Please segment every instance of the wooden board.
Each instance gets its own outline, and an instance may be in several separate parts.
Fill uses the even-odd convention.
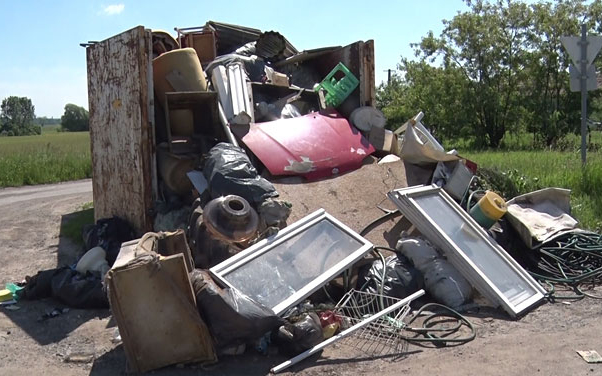
[[[144,372],[172,364],[192,362],[215,362],[216,358],[211,337],[207,327],[200,318],[182,253],[161,259],[158,266],[151,262],[111,269],[108,276],[109,296],[112,313],[118,325],[122,338],[130,372]],[[134,254],[126,251],[134,249],[136,244],[130,244],[125,250],[130,256]]]
[[[88,87],[90,122],[90,130],[93,172],[93,191],[95,219],[118,216],[129,221],[139,235],[152,229],[152,218],[149,211],[152,207],[156,183],[155,149],[154,144],[154,113],[152,105],[151,33],[140,26],[93,45],[87,48]]]

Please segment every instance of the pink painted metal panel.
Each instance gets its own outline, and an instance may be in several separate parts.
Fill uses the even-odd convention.
[[[332,176],[359,168],[363,159],[375,151],[366,138],[342,116],[333,110],[329,112],[312,113],[296,118],[275,120],[270,122],[251,124],[249,131],[242,139],[247,146],[259,159],[273,175],[300,175],[310,180],[318,179]]]

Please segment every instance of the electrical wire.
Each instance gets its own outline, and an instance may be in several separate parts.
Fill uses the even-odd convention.
[[[427,303],[420,308],[408,322],[404,330],[415,334],[411,336],[401,335],[401,338],[411,343],[424,347],[429,343],[436,347],[453,346],[464,344],[471,341],[476,338],[476,330],[471,322],[465,317],[451,308],[441,304],[435,303]],[[422,316],[425,316],[421,327],[411,327],[410,325]],[[459,336],[453,336],[460,333],[463,327],[469,328],[469,335]],[[423,312],[431,308],[435,308],[440,311],[423,315]],[[441,326],[442,323],[453,322],[452,326]]]
[[[367,225],[360,231],[359,235],[364,236],[371,231],[371,230],[379,225],[384,222],[402,215],[398,208],[397,210],[390,211],[385,214],[382,216],[374,220]]]

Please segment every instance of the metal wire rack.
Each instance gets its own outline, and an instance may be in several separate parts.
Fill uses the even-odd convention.
[[[408,343],[402,339],[401,333],[405,327],[404,320],[410,310],[409,301],[408,304],[402,305],[387,314],[383,315],[339,342],[344,345],[359,350],[365,355],[370,356],[401,355],[406,352]],[[402,300],[375,293],[360,291],[352,289],[344,295],[334,309],[335,314],[342,318],[341,329],[344,330],[365,320]]]

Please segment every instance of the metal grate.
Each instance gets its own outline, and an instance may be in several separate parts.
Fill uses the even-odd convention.
[[[396,308],[391,312],[378,318],[366,326],[356,331],[351,335],[340,341],[340,343],[358,350],[364,354],[370,356],[401,355],[407,350],[407,342],[401,339],[401,333],[405,326],[403,321],[410,310],[409,303]],[[361,322],[400,301],[400,299],[369,292],[350,290],[339,302],[333,311],[342,318],[342,331]]]

